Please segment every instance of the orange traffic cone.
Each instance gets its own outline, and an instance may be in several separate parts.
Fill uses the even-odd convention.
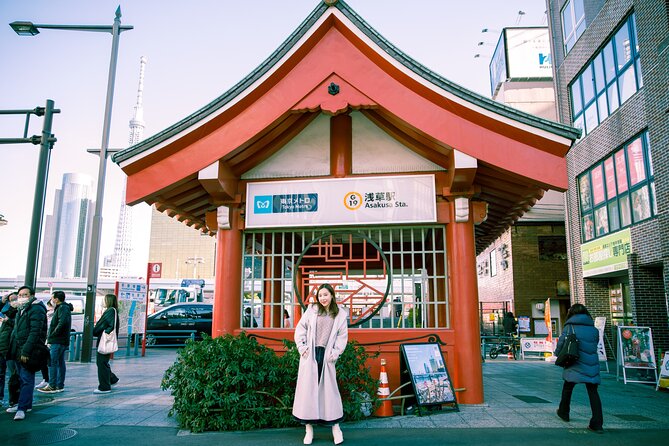
[[[380,383],[377,394],[381,400],[381,403],[379,407],[375,412],[374,415],[378,417],[389,417],[394,415],[391,400],[388,399],[390,395],[390,389],[388,384],[388,380],[387,373],[385,367],[386,363],[385,359],[381,359],[380,379]]]
[[[507,359],[513,360],[514,358],[513,352],[511,351],[510,350],[507,354]]]

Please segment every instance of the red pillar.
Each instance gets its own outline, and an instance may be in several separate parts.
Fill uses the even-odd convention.
[[[231,210],[231,229],[219,229],[217,233],[217,241],[215,283],[212,328],[212,336],[216,337],[231,334],[240,328],[241,302],[242,244],[242,232],[239,228],[239,210]]]
[[[478,307],[478,296],[473,215],[471,205],[468,222],[455,222],[455,203],[450,201],[450,221],[446,226],[449,269],[450,267],[452,309],[451,316],[452,326],[455,332],[456,356],[455,366],[457,370],[455,387],[467,389],[458,395],[458,402],[464,404],[480,404],[484,402],[483,391],[482,364],[480,353],[480,337]]]

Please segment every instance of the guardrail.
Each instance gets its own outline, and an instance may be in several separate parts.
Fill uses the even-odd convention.
[[[178,347],[183,346],[185,340],[190,339],[194,340],[197,331],[193,330],[148,330],[146,334],[147,336],[147,347]],[[139,356],[141,353],[141,346],[143,337],[143,333],[133,333],[129,335],[120,335],[118,338],[119,350],[114,353],[115,357],[124,356]],[[79,361],[81,357],[83,332],[72,332],[70,335],[70,344],[66,361],[72,362]],[[163,343],[162,340],[170,340],[171,338],[175,342],[167,342]],[[184,340],[180,342],[176,342],[176,340]]]

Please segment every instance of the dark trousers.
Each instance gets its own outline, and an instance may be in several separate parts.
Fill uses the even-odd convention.
[[[15,363],[17,367],[20,383],[20,389],[18,401],[18,410],[26,411],[28,409],[32,409],[33,401],[33,395],[35,383],[35,372],[30,371],[24,367],[20,361],[16,361]]]
[[[589,427],[595,430],[601,430],[603,425],[603,417],[601,400],[598,394],[598,384],[585,383],[590,403],[592,413],[592,417],[589,424]],[[573,390],[576,384],[572,382],[564,381],[561,400],[558,411],[562,416],[569,417],[571,399]]]
[[[12,360],[7,360],[6,362],[7,370],[9,373],[8,387],[9,395],[8,402],[10,406],[16,405],[18,402],[20,391],[20,381],[16,364],[16,362]]]
[[[109,363],[110,358],[112,354],[105,354],[97,353],[96,360],[98,379],[99,382],[98,389],[104,391],[111,390],[111,385],[116,383],[119,379],[111,370]]]

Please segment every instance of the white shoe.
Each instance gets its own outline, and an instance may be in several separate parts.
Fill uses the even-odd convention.
[[[95,394],[106,394],[111,393],[111,390],[104,390],[96,389],[92,392]]]
[[[337,445],[343,443],[344,439],[343,438],[343,433],[340,428],[338,424],[337,424],[332,427],[333,440],[334,438],[334,444]]]
[[[40,389],[45,387],[49,384],[48,381],[44,380],[42,380],[39,384],[35,386],[36,389]]]
[[[9,406],[6,410],[7,413],[16,413],[18,409],[18,405],[16,403],[15,405]]]
[[[24,420],[25,418],[25,412],[21,410],[18,410],[15,415],[14,418],[15,421]]]
[[[312,443],[313,439],[313,426],[310,424],[306,424],[305,427],[306,431],[305,436],[303,442],[305,445],[309,445]]]

